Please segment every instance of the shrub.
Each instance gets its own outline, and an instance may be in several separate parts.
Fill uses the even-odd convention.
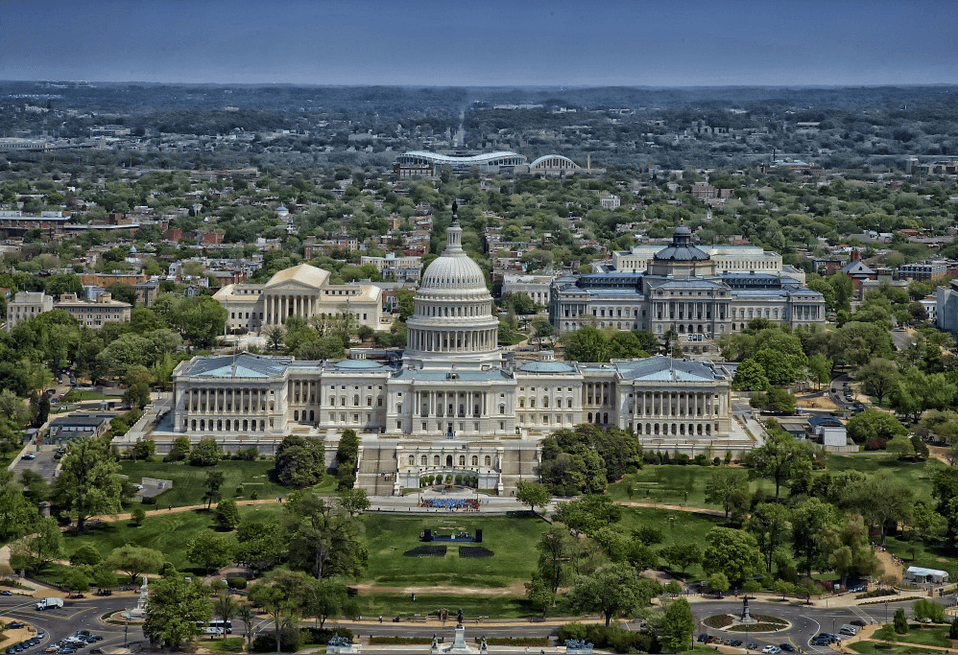
[[[227,585],[230,589],[241,590],[246,588],[248,582],[246,578],[241,576],[233,576],[225,578]]]
[[[705,454],[701,453],[695,455],[693,462],[697,465],[702,466],[708,466],[709,464],[708,460]]]
[[[617,653],[644,652],[662,652],[659,644],[649,634],[632,632],[613,625],[608,627],[600,624],[585,625],[576,623],[561,625],[558,631],[558,640],[561,645],[568,639],[577,639],[591,642],[596,648],[612,650]]]
[[[145,518],[145,511],[141,508],[137,507],[132,510],[131,515],[131,524],[138,527],[141,525]]]
[[[877,437],[873,437],[868,439],[865,444],[864,449],[867,451],[885,450],[887,446],[887,439]]]

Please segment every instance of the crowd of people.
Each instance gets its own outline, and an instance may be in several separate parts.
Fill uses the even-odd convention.
[[[420,503],[420,507],[453,510],[479,511],[480,503],[479,499],[469,498],[465,499],[461,498],[423,498]]]

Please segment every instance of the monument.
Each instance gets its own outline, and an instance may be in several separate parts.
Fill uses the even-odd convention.
[[[144,620],[146,617],[146,612],[148,593],[148,578],[144,575],[142,578],[143,582],[140,588],[140,594],[135,608],[123,613],[123,617],[129,620]]]
[[[447,648],[442,652],[451,653],[477,653],[476,649],[469,647],[465,641],[465,629],[463,623],[463,613],[460,607],[457,613],[457,625],[455,629],[455,637],[452,646]]]
[[[757,620],[751,617],[749,608],[748,599],[747,595],[743,597],[743,609],[740,621],[740,623],[748,625],[749,624],[753,624],[757,622]]]

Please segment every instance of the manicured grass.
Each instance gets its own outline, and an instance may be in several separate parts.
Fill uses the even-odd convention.
[[[128,543],[160,550],[178,570],[189,570],[192,566],[186,559],[186,545],[194,533],[214,526],[214,513],[201,510],[174,512],[161,512],[147,516],[141,527],[132,527],[129,521],[117,521],[90,529],[80,535],[71,532],[65,533],[65,550],[69,555],[88,542],[106,557],[113,549]],[[272,516],[281,511],[279,505],[256,505],[238,508],[243,521],[252,516]],[[55,572],[51,572],[48,577],[55,579]]]
[[[865,453],[845,456],[829,455],[826,464],[826,470],[833,474],[845,470],[856,470],[864,473],[871,474],[884,470],[889,471],[896,477],[905,481],[915,493],[916,500],[923,499],[927,502],[931,502],[932,479],[936,471],[946,467],[943,463],[932,459],[922,462],[903,462],[893,458],[889,454],[875,455]]]
[[[122,473],[128,476],[131,482],[138,483],[145,477],[173,480],[172,488],[156,497],[157,507],[204,504],[205,482],[210,469],[224,473],[224,480],[221,490],[223,498],[237,498],[250,499],[254,494],[261,499],[288,496],[292,490],[271,481],[269,472],[273,466],[273,459],[252,461],[232,460],[222,460],[213,467],[196,467],[183,462],[150,462],[121,460]],[[336,483],[330,475],[324,480],[331,491]],[[235,493],[241,486],[242,494]]]
[[[456,623],[456,612],[460,607],[464,612],[465,623],[470,626],[470,632],[481,629],[481,618],[499,619],[533,617],[541,617],[541,611],[533,609],[522,597],[512,596],[489,596],[473,594],[464,589],[462,593],[432,594],[417,593],[415,602],[409,594],[378,593],[372,594],[361,594],[355,598],[359,614],[364,617],[382,615],[386,620],[396,616],[407,619],[417,616],[435,618],[439,609],[446,608],[451,614],[446,626],[451,629]],[[556,608],[550,608],[549,616],[568,616],[573,614],[570,608],[560,600]],[[479,626],[472,627],[476,619],[480,620]]]
[[[950,625],[940,625],[923,626],[920,624],[914,623],[910,624],[910,631],[903,635],[895,635],[896,642],[951,648],[953,644],[952,640],[948,638]]]
[[[121,396],[115,395],[108,395],[98,391],[74,389],[64,395],[62,403],[73,403],[92,400],[111,400],[116,401],[121,399]]]
[[[848,644],[845,647],[855,652],[863,654],[882,654],[899,655],[918,654],[941,653],[941,651],[918,648],[911,646],[887,646],[883,642],[861,641]]]
[[[373,584],[387,586],[453,585],[467,587],[505,587],[517,580],[524,581],[529,579],[536,566],[538,553],[535,547],[541,535],[549,527],[546,522],[537,518],[492,517],[466,514],[404,517],[392,515],[368,514],[363,517],[369,557],[369,565],[366,577]],[[447,547],[446,556],[407,557],[402,554],[423,544],[419,539],[420,531],[426,529],[461,530],[474,534],[477,528],[483,529],[483,547],[495,553],[492,557],[472,558],[459,558],[459,547],[455,543],[443,542]]]
[[[717,505],[705,503],[705,488],[708,482],[722,467],[672,464],[674,465],[646,465],[636,473],[627,475],[620,481],[610,485],[608,492],[617,502],[645,502],[722,509]],[[752,480],[750,485],[752,492],[761,487],[774,491],[771,482],[763,480]]]

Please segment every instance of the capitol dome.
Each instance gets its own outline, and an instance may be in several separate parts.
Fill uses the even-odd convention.
[[[414,298],[414,314],[407,319],[407,347],[403,357],[408,365],[428,367],[450,367],[501,363],[501,355],[498,345],[498,320],[493,312],[493,304],[482,269],[462,249],[462,229],[455,214],[454,208],[453,221],[447,232],[447,244],[444,252],[427,267]]]

